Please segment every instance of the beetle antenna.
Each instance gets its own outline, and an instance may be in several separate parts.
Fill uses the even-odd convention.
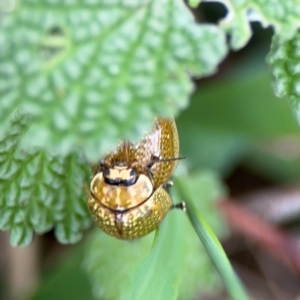
[[[179,160],[185,159],[187,157],[174,157],[176,158],[172,158],[158,159],[156,162],[155,160],[155,164],[157,162],[165,162]]]
[[[179,160],[185,159],[187,157],[183,157],[167,158],[161,159],[158,157],[154,157],[154,158],[148,166],[148,168],[150,168],[156,163],[161,162],[165,162]]]

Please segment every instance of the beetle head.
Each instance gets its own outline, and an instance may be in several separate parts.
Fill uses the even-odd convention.
[[[138,172],[137,171],[134,167],[130,166],[129,167],[126,163],[120,162],[118,163],[117,163],[112,166],[107,167],[103,166],[103,173],[104,181],[109,184],[111,185],[124,186],[129,186],[135,184],[139,176]]]

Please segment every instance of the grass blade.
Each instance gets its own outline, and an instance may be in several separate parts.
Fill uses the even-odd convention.
[[[184,198],[187,206],[187,214],[192,225],[195,231],[202,243],[205,249],[220,275],[226,287],[229,294],[233,300],[249,300],[248,296],[240,281],[236,275],[217,237],[201,215],[196,209],[193,204],[191,200],[191,196],[187,196],[184,191],[186,189],[182,187],[182,182],[177,182],[178,190],[183,200]]]

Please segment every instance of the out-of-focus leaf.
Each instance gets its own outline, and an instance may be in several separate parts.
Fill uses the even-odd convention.
[[[182,238],[186,231],[186,227],[183,222],[184,215],[179,211],[174,211],[169,215],[167,220],[161,227],[158,241],[151,253],[135,268],[133,270],[129,276],[129,280],[128,285],[121,297],[122,300],[144,299],[149,300],[155,299],[160,300],[171,299],[177,299],[179,287],[182,279],[184,267],[184,261],[182,258],[187,255],[187,244],[182,242]]]
[[[89,174],[89,166],[79,150],[74,151],[65,157],[53,156],[44,151],[36,149],[29,151],[22,150],[19,145],[21,138],[28,127],[31,121],[25,114],[17,113],[10,124],[9,129],[0,140],[0,188],[1,192],[0,201],[0,230],[10,230],[11,244],[15,246],[26,246],[31,242],[35,231],[39,233],[44,233],[55,227],[56,238],[63,243],[75,243],[81,238],[83,229],[87,228],[90,223],[90,216],[85,202],[84,189],[84,183],[87,179]]]
[[[195,8],[200,4],[201,0],[188,0],[188,3],[190,7]]]
[[[99,299],[119,299],[126,286],[128,278],[132,270],[150,252],[153,239],[153,234],[139,240],[130,242],[122,241],[118,240],[107,235],[102,232],[97,228],[93,234],[90,237],[85,246],[86,250],[84,262],[84,267],[91,282],[94,295]]]
[[[60,154],[70,151],[74,144],[79,144],[85,151],[89,159],[96,160],[113,147],[120,138],[136,139],[149,129],[155,115],[174,115],[187,105],[189,94],[193,87],[189,75],[200,77],[214,73],[218,64],[225,56],[227,50],[224,33],[215,25],[197,25],[189,11],[182,0],[159,0],[147,1],[118,0],[80,1],[24,0],[19,2],[17,8],[2,21],[0,35],[0,96],[0,128],[3,127],[2,119],[20,105],[28,112],[35,116],[34,122],[22,143],[27,146],[37,145],[59,150]]]
[[[275,97],[270,86],[270,79],[267,70],[257,67],[255,69],[242,74],[231,76],[224,80],[214,82],[205,86],[200,86],[192,97],[191,104],[187,110],[183,112],[177,120],[181,146],[180,154],[186,156],[190,167],[194,170],[198,168],[211,168],[225,175],[250,152],[254,145],[262,140],[279,138],[286,135],[299,134],[299,129],[287,103]]]
[[[272,66],[273,80],[273,86],[275,94],[279,97],[285,97],[289,100],[291,104],[299,124],[300,122],[300,79],[300,53],[299,49],[300,41],[300,30],[291,40],[286,41],[278,36],[274,36],[272,43],[270,55],[269,53],[268,58],[268,63]]]
[[[17,3],[17,0],[1,0],[0,3],[0,22],[3,15],[11,13],[16,7]]]
[[[149,297],[153,299],[176,299],[176,294],[181,299],[191,299],[198,293],[203,290],[215,289],[219,282],[215,272],[206,255],[201,253],[200,245],[193,232],[184,213],[180,211],[171,211],[162,224],[158,242],[154,249],[150,252],[153,239],[153,234],[134,242],[127,242],[116,240],[98,231],[93,235],[87,245],[86,257],[84,266],[90,277],[95,295],[99,298],[119,299],[120,295],[134,299]],[[213,228],[220,234],[224,233],[225,227],[221,217],[216,211],[213,204],[222,191],[218,180],[210,173],[185,175],[184,181],[188,182],[197,196],[195,205],[205,214]],[[172,197],[175,203],[183,199],[179,200],[175,182]],[[156,285],[160,282],[160,288]]]
[[[82,244],[81,243],[80,248],[72,249],[71,253],[69,252],[62,255],[61,259],[54,264],[49,268],[46,271],[41,278],[39,287],[38,288],[31,300],[61,300],[72,299],[76,300],[80,299],[89,300],[93,300],[94,298],[92,294],[88,280],[82,270],[81,265],[84,256]]]
[[[298,182],[300,178],[300,143],[299,136],[288,136],[285,138],[266,141],[263,142],[254,147],[245,160],[245,165],[252,170],[264,177],[281,183],[285,183]]]

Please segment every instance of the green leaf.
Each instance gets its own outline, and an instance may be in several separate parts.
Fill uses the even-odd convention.
[[[18,3],[17,9],[2,21],[0,36],[0,80],[0,121],[20,104],[28,112],[35,116],[34,122],[22,143],[27,146],[32,145],[46,146],[62,153],[69,152],[75,143],[83,147],[89,159],[96,160],[113,147],[120,138],[136,139],[150,128],[154,115],[173,115],[187,105],[188,97],[193,87],[190,75],[200,77],[214,73],[218,64],[224,57],[227,51],[224,34],[218,27],[211,25],[197,25],[190,12],[181,0],[144,0],[140,1],[124,0],[77,1],[23,0]]]
[[[217,2],[223,3],[228,10],[226,17],[220,21],[220,25],[228,31],[231,35],[231,47],[236,50],[244,47],[249,40],[252,34],[250,26],[250,22],[256,21],[260,22],[263,27],[273,26],[277,35],[284,39],[288,39],[293,36],[300,25],[300,8],[298,0],[276,0],[272,1],[262,0],[218,0]],[[193,7],[197,6],[201,1],[193,0]]]
[[[167,220],[162,226],[160,233],[158,242],[151,252],[132,272],[129,277],[129,285],[122,295],[121,300],[143,299],[148,300],[155,299],[159,300],[170,299],[177,299],[179,287],[183,274],[183,260],[182,258],[186,256],[187,249],[187,245],[183,243],[181,238],[185,233],[185,228],[183,221],[184,216],[180,211],[170,213]]]
[[[229,294],[233,300],[247,300],[249,299],[240,282],[236,276],[224,251],[220,243],[211,228],[197,210],[193,203],[195,197],[198,197],[198,195],[193,193],[188,187],[184,187],[185,183],[181,181],[178,188],[181,196],[185,199],[187,207],[187,213],[190,220],[196,233],[199,237],[204,247],[218,271],[224,282]]]
[[[300,111],[299,107],[300,99],[300,57],[299,47],[300,43],[300,30],[297,33],[291,40],[285,41],[278,36],[274,36],[272,43],[271,51],[268,56],[268,63],[272,66],[273,80],[273,87],[275,94],[279,97],[285,97],[289,100],[291,104],[296,117],[300,124]]]
[[[21,224],[12,225],[12,227],[10,229],[10,241],[11,245],[15,247],[17,246],[22,247],[26,246],[32,242],[33,236],[33,231],[29,224],[19,223]]]
[[[81,238],[83,229],[87,228],[90,223],[90,216],[85,202],[84,183],[90,173],[89,166],[79,150],[75,151],[64,157],[54,156],[44,151],[35,148],[30,151],[24,151],[19,144],[22,136],[32,121],[25,114],[17,113],[11,122],[8,130],[0,141],[0,188],[1,192],[0,201],[0,230],[10,230],[12,246],[27,246],[32,240],[34,231],[41,234],[54,228],[57,239],[63,243],[75,243]]]
[[[134,267],[150,252],[153,239],[153,235],[152,234],[142,239],[133,242],[121,241],[106,235],[97,228],[93,234],[91,235],[86,244],[86,252],[83,266],[92,284],[94,295],[100,299],[118,299],[125,287],[127,283],[126,279]]]
[[[137,241],[129,242],[116,240],[102,233],[98,230],[91,237],[87,245],[84,267],[89,276],[96,296],[102,299],[120,299],[120,295],[125,299],[191,299],[201,291],[213,289],[219,286],[216,274],[206,255],[200,253],[199,243],[190,227],[184,212],[176,210],[169,213],[160,228],[159,239],[155,246],[151,251],[154,233]],[[214,207],[214,202],[222,192],[219,182],[211,173],[185,175],[184,181],[189,183],[199,197],[196,206],[206,213],[210,223],[219,234],[224,234],[225,225]],[[175,204],[182,200],[178,196],[176,185],[176,181],[171,195]]]

